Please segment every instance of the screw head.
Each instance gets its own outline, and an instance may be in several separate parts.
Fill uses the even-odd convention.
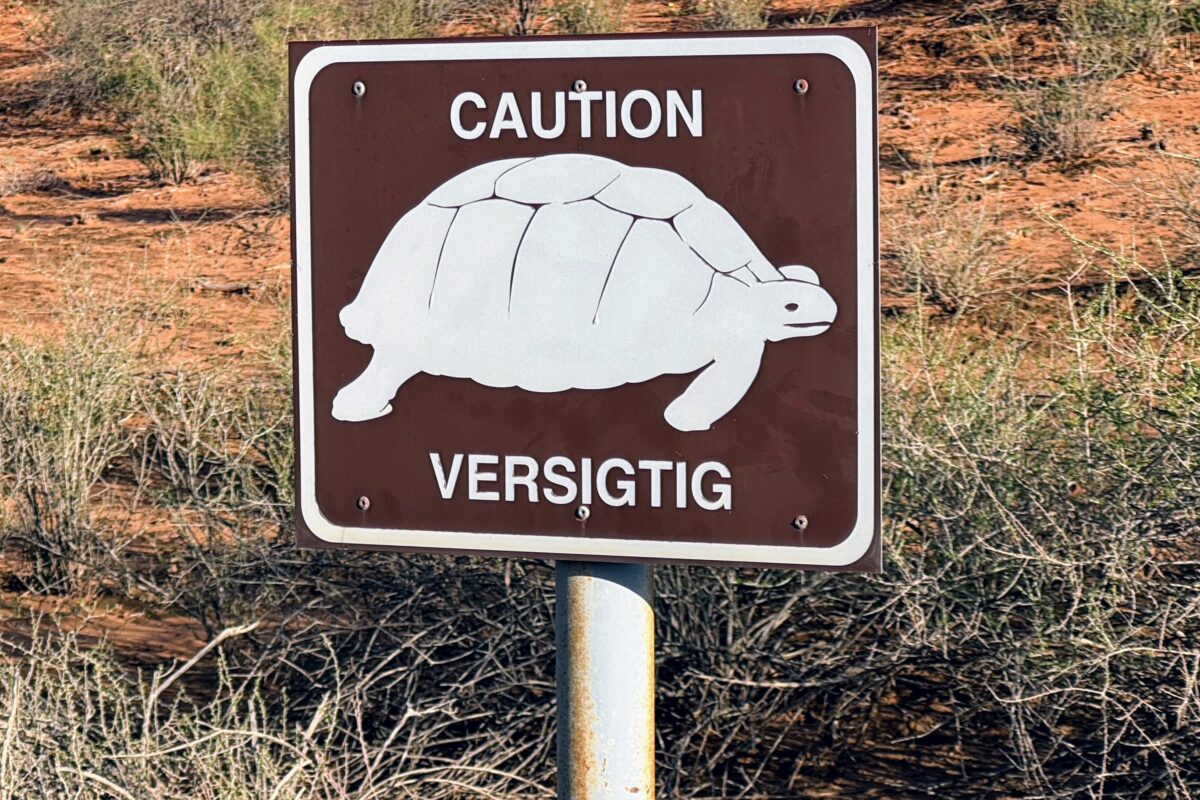
[[[590,509],[585,505],[580,505],[575,511],[575,515],[576,519],[582,522],[587,520],[590,516]]]
[[[587,83],[582,79],[578,79],[573,82],[572,87],[572,91],[576,93],[582,93],[587,91]]]
[[[803,515],[798,515],[791,521],[791,526],[795,529],[802,532],[808,527],[809,523],[807,516]]]
[[[800,95],[805,95],[809,89],[809,84],[807,80],[803,78],[797,78],[792,87],[794,92]]]
[[[356,506],[361,510],[365,511],[369,509],[370,505],[370,499],[366,496],[360,496],[356,502]]]
[[[356,97],[361,97],[365,95],[366,89],[365,83],[361,81],[355,81],[352,86],[352,94]]]

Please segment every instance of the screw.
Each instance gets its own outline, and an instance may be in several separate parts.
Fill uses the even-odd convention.
[[[370,499],[366,496],[360,496],[356,502],[357,507],[361,510],[364,511],[368,510],[370,506]]]
[[[361,97],[365,95],[366,89],[365,83],[361,81],[355,81],[352,86],[352,94],[356,97]]]
[[[587,83],[582,79],[578,79],[573,82],[572,86],[572,90],[576,93],[584,93],[587,89]]]
[[[809,89],[809,84],[807,80],[803,78],[798,78],[793,84],[793,91],[800,95],[805,95]]]
[[[580,505],[575,511],[575,517],[580,521],[586,521],[590,516],[590,509],[585,505]]]
[[[809,524],[808,518],[804,515],[798,515],[791,521],[791,526],[797,530],[802,532],[805,531]]]

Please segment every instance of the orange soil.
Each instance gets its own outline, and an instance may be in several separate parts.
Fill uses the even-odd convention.
[[[262,199],[245,179],[215,171],[179,187],[155,182],[141,163],[126,156],[120,128],[110,119],[82,119],[19,101],[32,96],[48,65],[31,40],[35,12],[11,0],[0,8],[0,100],[0,164],[0,334],[53,334],[52,311],[64,287],[80,282],[161,292],[181,308],[190,322],[174,332],[183,357],[215,365],[237,365],[254,333],[279,325],[285,313],[289,258],[289,224],[286,216],[263,211]],[[1068,174],[1049,163],[1022,163],[1007,125],[1014,119],[979,48],[983,20],[951,2],[793,2],[775,4],[771,21],[783,25],[833,16],[834,24],[870,24],[880,26],[880,129],[883,223],[888,232],[892,213],[933,181],[964,198],[983,197],[1001,217],[1008,241],[1006,256],[1018,265],[1026,285],[1055,285],[1074,272],[1076,255],[1070,242],[1046,220],[1054,218],[1078,235],[1119,249],[1163,239],[1169,252],[1178,251],[1178,241],[1145,191],[1170,168],[1161,151],[1200,155],[1200,78],[1194,61],[1197,37],[1180,37],[1160,71],[1123,77],[1114,87],[1114,112],[1103,124],[1104,150],[1095,162]],[[71,617],[88,635],[108,635],[121,651],[156,659],[187,657],[199,647],[204,635],[196,624],[104,601],[91,615]],[[700,28],[702,19],[677,13],[684,3],[631,2],[628,11],[629,28],[648,32]],[[1034,21],[1015,21],[1005,36],[1022,55],[1022,70],[1052,69],[1045,27]],[[884,239],[884,305],[905,304],[886,253],[894,243]],[[32,190],[4,191],[4,175],[28,176],[42,172],[52,177]],[[71,603],[10,597],[10,605],[62,613]],[[205,287],[243,283],[248,291],[236,294]],[[991,2],[974,6],[994,10],[1010,4]]]

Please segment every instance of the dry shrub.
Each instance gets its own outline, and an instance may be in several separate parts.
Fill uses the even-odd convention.
[[[714,29],[723,30],[748,30],[761,29],[767,26],[766,11],[766,3],[761,0],[711,0],[711,13],[710,24]]]
[[[0,199],[16,195],[44,192],[60,188],[65,184],[53,171],[42,168],[20,166],[14,163],[9,163],[0,164]]]
[[[1005,93],[1016,114],[1018,120],[1013,128],[1026,156],[1033,159],[1051,158],[1066,167],[1076,166],[1097,156],[1102,148],[1102,122],[1111,110],[1107,97],[1108,86],[1105,80],[1069,75],[1044,80],[1012,81]]]
[[[1055,327],[1026,331],[1016,316],[1000,335],[915,314],[886,321],[883,332],[884,574],[875,576],[667,567],[657,569],[659,774],[663,797],[793,796],[867,791],[902,797],[935,786],[940,796],[1193,797],[1200,786],[1200,684],[1195,674],[1200,636],[1200,286],[1176,272],[1151,273],[1128,261],[1107,265],[1117,278],[1089,303],[1068,297]],[[140,477],[147,496],[205,520],[184,547],[140,568],[137,585],[170,609],[202,620],[216,642],[229,627],[240,632],[178,681],[172,666],[134,681],[101,652],[85,654],[58,639],[0,667],[7,758],[0,760],[0,797],[232,797],[425,798],[553,796],[553,572],[545,562],[296,550],[247,475],[264,464],[245,443],[288,434],[286,416],[251,405],[237,383],[177,372],[141,385]],[[102,353],[127,334],[116,326],[88,346]],[[108,431],[116,404],[91,427]],[[281,374],[267,380],[286,395]]]
[[[521,764],[490,763],[474,754],[455,762],[432,758],[423,746],[430,737],[450,739],[456,734],[435,723],[440,719],[457,720],[452,695],[411,697],[402,714],[385,719],[373,718],[368,700],[372,692],[402,692],[407,680],[402,668],[383,669],[372,675],[334,670],[321,674],[320,701],[301,709],[260,681],[239,679],[218,663],[212,687],[206,697],[178,690],[191,664],[159,669],[148,675],[130,675],[103,649],[84,650],[73,636],[36,630],[29,644],[6,640],[4,649],[20,657],[0,664],[0,706],[3,710],[4,758],[0,760],[0,799],[35,798],[50,800],[127,800],[131,798],[252,800],[318,798],[336,800],[553,797],[534,783],[508,770]],[[418,643],[395,643],[397,656],[411,661],[423,648]],[[226,630],[213,643],[234,642],[254,626]]]
[[[797,796],[820,787],[904,794],[935,784],[942,796],[1191,797],[1200,781],[1200,683],[1193,677],[1200,638],[1200,514],[1200,288],[1177,273],[1151,274],[1130,263],[1105,293],[1086,304],[1068,297],[1056,328],[1024,331],[1015,317],[1001,337],[911,314],[884,326],[885,572],[881,577],[665,567],[658,569],[660,781],[664,797]],[[550,566],[539,562],[293,551],[286,533],[276,540],[249,525],[233,537],[212,537],[188,558],[202,567],[161,576],[162,596],[206,620],[210,630],[260,618],[273,621],[228,648],[230,670],[286,691],[289,716],[304,726],[338,685],[355,698],[354,736],[366,737],[368,758],[344,749],[360,739],[329,739],[323,757],[351,778],[349,797],[367,790],[367,767],[387,739],[411,743],[388,751],[374,773],[412,776],[415,796],[454,797],[435,770],[450,769],[473,791],[497,776],[520,776],[537,787],[508,782],[504,791],[550,794],[552,782],[553,610]]]
[[[135,342],[129,341],[129,319],[86,288],[70,290],[56,320],[62,331],[55,340],[34,342],[9,337],[0,343],[0,496],[6,509],[4,533],[31,560],[31,587],[43,592],[85,591],[92,585],[97,558],[107,547],[92,523],[91,494],[104,475],[127,448],[127,437],[121,423],[130,412]]]
[[[1170,0],[1062,0],[1059,5],[1058,14],[1066,40],[1088,72],[1112,77],[1145,67],[1153,67],[1159,63],[1169,44],[1169,39],[1179,25],[1174,1]]]
[[[930,188],[884,217],[885,233],[884,239],[897,266],[906,291],[950,314],[965,314],[1005,298],[1011,293],[1014,265],[1001,258],[1006,237],[995,214],[983,198],[954,197],[934,178]]]
[[[1102,122],[1112,111],[1110,96],[1111,70],[1101,69],[1086,60],[1087,53],[1076,43],[1060,32],[1054,39],[1053,63],[1047,66],[1031,64],[1027,53],[1017,42],[1021,41],[1001,17],[985,15],[985,23],[974,35],[981,56],[993,72],[1000,94],[1013,108],[1017,121],[1008,128],[1016,137],[1026,158],[1056,160],[1065,168],[1073,168],[1095,157],[1102,150]]]
[[[204,512],[227,522],[251,517],[282,524],[291,518],[293,463],[290,395],[287,382],[277,375],[250,379],[210,372],[175,371],[151,373],[138,382],[135,393],[136,407],[145,424],[137,438],[138,463],[136,468],[139,484],[149,489],[160,485],[165,490],[156,500],[161,505]]]
[[[311,0],[191,0],[164,4],[155,0],[60,0],[54,7],[43,39],[59,66],[57,83],[50,97],[84,107],[111,106],[128,121],[135,151],[159,179],[177,183],[193,177],[209,163],[246,172],[258,180],[271,204],[284,204],[287,192],[287,40],[298,39],[410,38],[429,35],[467,5],[461,0],[377,0],[327,3]]]
[[[1200,158],[1191,155],[1175,153],[1163,153],[1162,158],[1165,175],[1158,179],[1141,181],[1139,189],[1156,208],[1164,219],[1170,223],[1171,232],[1184,247],[1187,257],[1194,262],[1200,255]]]
[[[615,33],[621,30],[626,5],[624,0],[561,0],[551,3],[549,11],[559,32],[573,35]]]

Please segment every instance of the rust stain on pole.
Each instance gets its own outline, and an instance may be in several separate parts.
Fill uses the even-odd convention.
[[[654,797],[654,638],[650,568],[645,566],[570,562],[558,562],[558,642],[559,728],[558,759],[560,800],[596,800],[635,797],[650,800]]]

